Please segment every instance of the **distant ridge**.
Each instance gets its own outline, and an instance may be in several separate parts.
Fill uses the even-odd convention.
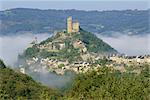
[[[74,18],[79,20],[82,26],[82,28],[91,32],[101,34],[107,36],[113,36],[111,35],[116,33],[114,32],[120,32],[121,34],[132,35],[144,35],[149,33],[148,27],[149,25],[148,21],[149,19],[149,10],[127,10],[119,11],[115,10],[109,11],[92,11],[72,10],[56,10],[52,9],[46,10],[35,9],[23,8],[14,8],[16,9],[11,9],[3,11],[0,11],[0,21],[1,19],[0,35],[8,35],[21,34],[26,32],[30,32],[35,34],[40,33],[53,33],[54,30],[60,30],[65,28],[64,22],[67,17],[67,16],[72,15]]]

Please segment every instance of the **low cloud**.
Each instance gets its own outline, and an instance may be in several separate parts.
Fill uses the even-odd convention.
[[[35,66],[36,68],[39,67],[40,71],[41,72],[33,72],[29,71],[27,74],[29,75],[35,80],[42,83],[43,84],[47,86],[61,89],[63,88],[67,88],[69,84],[70,85],[71,84],[73,79],[75,75],[76,74],[70,71],[68,71],[63,75],[59,75],[53,72],[49,72],[47,69],[43,69],[43,67],[37,65]]]
[[[37,35],[29,34],[25,34],[21,35],[9,36],[4,36],[0,37],[0,59],[4,60],[5,63],[9,65],[13,66],[14,62],[18,60],[17,59],[18,54],[22,53],[24,49],[28,47],[29,43],[31,43],[34,38],[36,37],[38,38],[38,42],[39,41],[43,40],[49,37],[51,35],[47,34],[35,34]]]
[[[127,54],[128,55],[141,55],[150,54],[150,33],[149,35],[141,36],[130,36],[124,35],[117,37],[106,37],[99,35],[97,35],[97,36],[107,43],[109,44],[118,51],[118,52]]]

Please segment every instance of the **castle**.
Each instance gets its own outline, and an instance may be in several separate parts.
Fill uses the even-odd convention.
[[[79,32],[80,26],[79,22],[77,21],[73,23],[72,21],[72,17],[70,15],[67,19],[67,32],[70,33],[75,32]]]

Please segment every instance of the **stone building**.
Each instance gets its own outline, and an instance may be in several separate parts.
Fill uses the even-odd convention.
[[[20,72],[24,74],[25,74],[25,68],[20,68]]]
[[[72,33],[72,17],[70,15],[67,19],[67,31],[68,33]]]
[[[79,32],[79,22],[77,21],[73,23],[73,32]]]
[[[70,15],[67,19],[67,32],[70,33],[75,32],[79,32],[80,26],[79,22],[77,21],[73,23],[72,18]]]
[[[73,47],[75,48],[79,48],[80,50],[80,52],[85,53],[87,50],[87,48],[86,48],[84,43],[80,40],[76,40],[75,42],[74,40]]]

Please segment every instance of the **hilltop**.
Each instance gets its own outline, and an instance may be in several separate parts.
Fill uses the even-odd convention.
[[[91,11],[71,10],[43,10],[35,9],[21,8],[17,8],[15,9],[11,9],[3,11],[0,11],[0,21],[1,19],[0,35],[10,35],[26,33],[30,32],[35,34],[38,33],[53,33],[54,30],[61,30],[65,28],[65,27],[64,23],[67,16],[71,15],[78,20],[81,24],[83,29],[84,29],[90,32],[95,33],[101,34],[107,36],[113,36],[117,33],[128,35],[144,35],[149,33],[149,10],[125,10],[119,11],[115,10],[109,11]]]
[[[111,46],[104,42],[93,34],[82,29],[79,22],[74,22],[72,21],[72,17],[68,17],[67,20],[67,28],[61,31],[55,31],[55,32],[52,37],[50,37],[47,39],[39,43],[37,43],[37,39],[34,40],[30,45],[24,52],[23,54],[19,55],[19,62],[21,66],[28,66],[27,70],[28,69],[32,68],[32,70],[40,71],[42,70],[37,68],[37,64],[40,65],[40,68],[43,68],[43,66],[46,66],[46,69],[50,71],[54,71],[58,74],[64,74],[64,73],[66,69],[70,70],[74,70],[77,73],[76,68],[79,68],[74,66],[85,66],[89,69],[90,68],[89,65],[97,60],[102,59],[103,59],[104,56],[107,56],[111,54],[117,54],[118,52],[113,48]]]
[[[24,52],[22,56],[26,58],[39,57],[43,58],[47,58],[47,57],[52,59],[67,60],[70,62],[77,61],[86,61],[91,59],[95,59],[92,57],[95,57],[99,55],[103,56],[106,55],[110,54],[117,53],[117,51],[109,45],[97,37],[93,34],[82,29],[80,29],[80,32],[74,32],[70,34],[69,34],[65,31],[56,32],[52,37],[50,37],[47,39],[38,44],[36,44],[31,47],[27,48]]]
[[[41,71],[41,69],[39,69],[44,67],[42,66],[47,66],[43,68],[45,68],[50,71],[54,71],[58,74],[64,74],[65,70],[72,70],[76,72],[78,72],[75,66],[82,66],[87,68],[88,70],[90,67],[89,65],[93,63],[97,60],[102,59],[106,56],[113,54],[117,54],[118,52],[113,48],[109,45],[97,37],[93,34],[82,29],[79,22],[74,22],[72,21],[72,17],[68,17],[67,22],[67,28],[61,31],[54,31],[56,32],[52,36],[45,40],[39,43],[37,43],[37,39],[34,40],[30,45],[23,53],[24,54],[19,55],[19,66],[28,66],[27,68],[29,71],[31,67],[32,71]],[[37,63],[40,67],[40,68],[37,67]]]

